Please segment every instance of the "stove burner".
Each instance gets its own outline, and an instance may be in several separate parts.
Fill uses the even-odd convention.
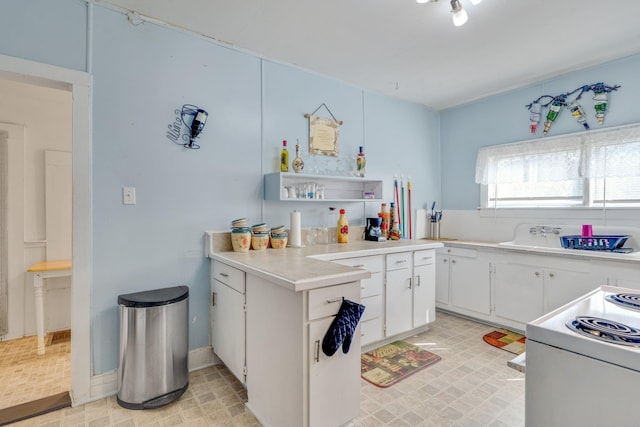
[[[585,316],[579,316],[574,320],[567,322],[566,326],[570,329],[582,335],[609,343],[629,346],[640,347],[640,330],[627,325],[610,320],[595,317]]]
[[[617,305],[627,308],[640,311],[640,294],[620,293],[616,294],[610,294],[605,296],[606,300]]]

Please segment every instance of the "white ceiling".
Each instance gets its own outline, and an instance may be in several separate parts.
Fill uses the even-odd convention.
[[[470,18],[463,27],[453,27],[449,0],[420,4],[413,0],[234,0],[100,0],[166,23],[211,37],[222,43],[283,63],[290,64],[376,92],[425,105],[440,110],[511,89],[524,86],[562,74],[640,52],[640,0],[485,0],[474,7],[469,0],[460,0]]]

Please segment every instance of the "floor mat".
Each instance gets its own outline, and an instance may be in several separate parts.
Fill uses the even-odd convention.
[[[440,356],[403,341],[397,341],[366,353],[361,356],[361,375],[364,380],[378,387],[385,388],[395,384],[415,373],[441,360]]]
[[[498,329],[483,336],[484,341],[493,346],[517,355],[519,355],[525,352],[525,347],[526,337],[518,333],[504,329]]]
[[[63,392],[58,394],[50,396],[40,399],[0,410],[0,426],[2,426],[44,414],[67,407],[71,407],[71,400],[68,392]]]

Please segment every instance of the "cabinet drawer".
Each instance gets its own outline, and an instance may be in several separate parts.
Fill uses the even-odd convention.
[[[308,320],[312,320],[324,317],[335,315],[338,311],[344,298],[356,302],[360,302],[360,288],[357,281],[345,284],[315,289],[308,291]]]
[[[413,266],[429,265],[435,263],[435,250],[423,250],[414,252],[413,259]]]
[[[221,262],[214,260],[212,268],[213,274],[213,279],[217,280],[229,286],[239,292],[243,294],[245,293],[245,279],[244,272]]]
[[[411,252],[405,252],[401,253],[387,254],[387,261],[386,270],[388,271],[404,269],[407,269],[411,267]]]
[[[361,345],[365,345],[373,342],[382,340],[382,318],[378,317],[367,321],[361,322],[360,326],[361,328]]]
[[[382,312],[382,295],[372,296],[373,297],[362,298],[361,304],[365,306],[365,310],[362,317],[361,321],[365,321],[376,318],[381,316]]]
[[[449,255],[459,256],[471,258],[477,258],[477,250],[473,249],[458,248],[450,247],[443,247],[436,249],[438,254],[442,254]]]
[[[372,273],[383,272],[384,260],[383,255],[377,255],[379,256],[374,256],[351,258],[333,261],[336,263],[353,267],[360,268],[364,269]]]
[[[381,272],[375,273],[369,278],[361,280],[361,298],[369,297],[375,295],[381,295],[383,290],[383,277]]]

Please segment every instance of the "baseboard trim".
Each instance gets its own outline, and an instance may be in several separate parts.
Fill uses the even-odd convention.
[[[77,406],[117,394],[118,372],[116,368],[112,370],[101,374],[92,376],[90,380],[90,399],[86,401],[74,401],[72,406]],[[210,346],[206,346],[189,351],[188,358],[188,370],[191,372],[221,363],[220,359],[216,356]]]

